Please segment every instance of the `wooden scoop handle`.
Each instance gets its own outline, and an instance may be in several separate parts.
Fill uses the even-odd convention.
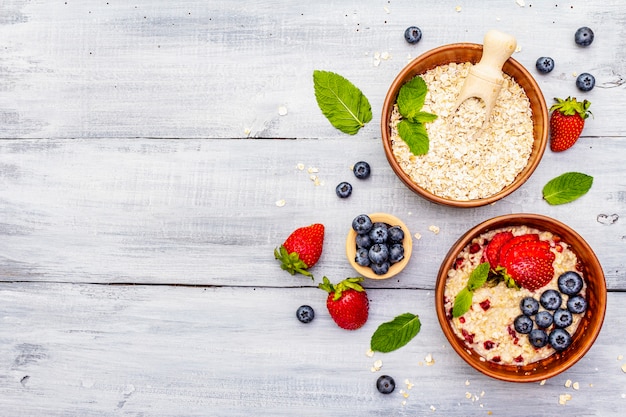
[[[512,36],[496,30],[490,30],[484,35],[483,52],[480,62],[475,65],[473,69],[476,75],[488,81],[500,84],[503,82],[502,72],[502,68],[507,59],[512,55],[516,48],[516,39]]]

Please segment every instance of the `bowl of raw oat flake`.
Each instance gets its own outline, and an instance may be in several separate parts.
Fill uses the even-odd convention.
[[[441,264],[436,284],[435,301],[438,320],[446,338],[452,347],[464,361],[483,374],[501,380],[512,382],[535,382],[550,378],[570,368],[589,351],[601,330],[606,310],[606,284],[602,268],[591,247],[578,233],[568,226],[552,218],[535,214],[510,214],[489,219],[468,230],[451,248]]]
[[[472,67],[481,61],[484,45],[469,43],[457,43],[435,48],[414,59],[397,75],[387,93],[382,110],[381,131],[385,154],[394,172],[408,188],[430,201],[444,205],[467,208],[491,204],[513,192],[526,182],[538,165],[546,148],[548,137],[548,110],[541,90],[531,74],[516,60],[509,57],[499,70],[503,82],[487,119],[485,101],[474,96],[457,104],[460,93]]]

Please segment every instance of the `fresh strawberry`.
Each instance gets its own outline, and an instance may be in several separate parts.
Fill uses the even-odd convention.
[[[535,233],[529,233],[527,234],[519,235],[513,237],[502,245],[500,250],[499,259],[499,263],[502,267],[506,261],[506,258],[510,249],[515,246],[525,242],[532,241],[539,241],[539,235]]]
[[[274,251],[275,258],[281,262],[281,268],[292,274],[299,273],[313,278],[313,275],[307,270],[316,264],[322,253],[324,234],[325,230],[323,225],[318,223],[308,226],[299,228],[292,232],[282,245]]]
[[[485,260],[490,263],[491,269],[495,270],[499,264],[500,251],[503,244],[507,241],[514,237],[511,231],[506,231],[504,232],[500,232],[494,235],[487,245],[485,249],[484,254]]]
[[[564,151],[573,146],[580,136],[584,127],[585,120],[591,114],[588,110],[591,103],[586,100],[579,102],[574,98],[569,97],[565,100],[558,98],[554,99],[558,102],[549,109],[553,112],[550,117],[550,132],[551,140],[550,147],[552,151],[557,152]]]
[[[518,243],[507,247],[506,252],[501,252],[501,266],[505,268],[505,278],[511,278],[517,286],[533,291],[543,287],[551,281],[554,275],[553,262],[556,256],[551,251],[549,242],[539,240],[537,234],[528,234],[537,238],[518,239]],[[516,238],[513,238],[502,247],[506,246]]]
[[[347,330],[355,330],[363,326],[368,319],[369,303],[366,292],[359,283],[364,278],[348,278],[335,285],[330,282],[327,277],[323,277],[323,282],[318,285],[318,287],[328,292],[326,305],[330,315],[338,326]]]

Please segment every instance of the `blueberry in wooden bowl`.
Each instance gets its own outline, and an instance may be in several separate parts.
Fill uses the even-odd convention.
[[[358,214],[353,220],[346,241],[346,255],[353,268],[364,277],[372,279],[386,279],[395,276],[405,268],[411,258],[412,250],[412,238],[409,230],[405,223],[395,216],[386,213]]]
[[[446,338],[460,357],[476,370],[490,377],[509,382],[535,382],[553,377],[573,366],[589,351],[601,330],[606,310],[606,283],[600,262],[587,242],[573,229],[557,220],[539,214],[510,214],[486,220],[464,233],[451,248],[442,262],[436,282],[435,301],[438,320]]]

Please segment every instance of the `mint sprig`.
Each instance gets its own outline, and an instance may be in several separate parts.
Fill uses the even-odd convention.
[[[421,111],[424,104],[427,91],[427,86],[424,80],[420,76],[416,76],[401,87],[399,91],[397,100],[398,110],[403,119],[398,123],[398,134],[408,146],[410,151],[415,155],[423,155],[427,153],[429,149],[429,142],[428,133],[424,125],[437,119],[437,115],[430,113]]]
[[[490,266],[489,262],[484,262],[477,266],[471,273],[466,285],[456,296],[454,302],[452,314],[455,318],[463,315],[471,308],[473,296],[473,292],[483,286],[487,281],[490,270]]]
[[[542,191],[544,199],[551,205],[558,205],[572,202],[588,192],[593,183],[593,177],[583,173],[575,172],[567,172],[549,181],[544,187]]]
[[[353,135],[357,133],[362,127],[372,119],[371,105],[363,93],[352,83],[341,75],[328,71],[314,70],[313,76],[315,96],[319,107],[324,115],[334,127],[345,133]]]
[[[421,328],[421,323],[418,316],[411,313],[404,313],[394,318],[392,321],[381,324],[377,329],[372,336],[370,344],[371,350],[386,353],[396,350],[404,346],[418,334]]]

